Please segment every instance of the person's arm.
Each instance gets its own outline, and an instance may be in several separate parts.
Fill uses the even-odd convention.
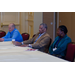
[[[53,51],[53,43],[52,43],[49,48],[49,53],[51,54]]]
[[[48,42],[49,44],[50,39],[51,38],[47,36],[45,37],[41,40],[39,41],[41,42],[37,43],[29,44],[33,47],[31,48],[35,48],[38,49],[47,45]]]
[[[9,38],[10,34],[9,31],[3,38],[2,36],[3,39],[8,38]]]
[[[0,38],[0,42],[3,42],[6,37],[7,39],[9,35],[9,31],[4,37]]]
[[[54,41],[54,42],[50,45],[49,50],[50,55],[53,51],[53,48],[56,41],[57,41],[58,37],[56,37]]]
[[[28,40],[24,41],[23,40],[23,44],[32,44],[34,40],[34,37]]]
[[[12,38],[8,37],[9,36],[9,32],[5,37],[1,37],[4,38],[4,41],[12,41],[12,39],[16,39],[18,35],[18,33],[19,32],[15,31],[12,36]]]
[[[2,38],[0,38],[0,42],[3,42],[5,40]]]
[[[71,42],[71,41],[70,37],[69,39],[65,39],[65,42],[64,40],[61,46],[58,47],[60,48],[57,48],[54,52],[53,50],[52,54],[58,54],[65,50],[66,50],[67,46],[67,44]]]
[[[22,42],[12,41],[13,44],[17,46],[21,46],[22,44]]]

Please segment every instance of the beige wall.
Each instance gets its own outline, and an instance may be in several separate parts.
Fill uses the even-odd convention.
[[[20,13],[18,12],[0,12],[0,30],[4,30],[7,34],[8,30],[8,25],[11,23],[15,23],[17,29],[20,30]]]
[[[34,26],[33,29],[33,35],[37,33],[39,30],[39,26],[41,22],[42,24],[43,20],[43,13],[41,12],[34,12],[33,15],[34,13],[33,20],[31,17],[31,19],[28,19],[28,12],[21,12],[21,33],[28,32],[28,21],[31,20],[30,21],[29,26],[30,24],[30,23],[33,24],[30,22],[34,22],[33,25]],[[29,33],[30,33],[30,32],[29,31]]]
[[[19,25],[16,26],[17,28],[20,31],[20,33],[23,33],[26,32],[31,34],[30,32],[32,32],[32,36],[33,36],[33,34],[36,34],[39,31],[39,25],[40,25],[40,23],[42,23],[43,22],[43,13],[42,12],[32,12],[29,14],[29,12],[19,12],[19,21],[17,15],[18,13],[15,12],[15,13],[12,12],[8,12],[8,13],[5,12],[5,15],[4,14],[2,14],[2,17],[4,17],[3,21],[5,23],[4,27],[1,28],[1,23],[0,23],[0,30],[5,30],[6,32],[8,32],[8,25],[9,25],[9,23],[11,23],[13,21],[13,23],[16,23],[17,19],[19,23],[18,23]],[[0,22],[1,22],[1,12],[0,12]],[[29,26],[28,26],[33,25],[31,26],[32,27],[32,31]],[[16,16],[17,17],[16,20],[14,20]],[[6,26],[6,22],[8,22]],[[31,22],[33,22],[32,24]],[[15,14],[16,13],[16,15]],[[9,20],[7,21],[7,20]],[[20,27],[18,28],[18,27]],[[14,16],[15,15],[15,16]],[[10,20],[11,20],[11,21]],[[30,29],[30,30],[29,30]]]
[[[20,22],[21,27],[20,30],[21,28],[20,32],[22,33],[25,33],[26,31],[26,26],[25,19],[26,15],[25,12],[21,12],[20,15],[21,19],[20,17]]]
[[[43,21],[43,13],[41,12],[34,12],[34,34],[36,34],[39,30],[39,26]]]

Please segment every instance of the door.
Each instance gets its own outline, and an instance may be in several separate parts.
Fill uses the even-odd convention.
[[[48,27],[47,32],[50,36],[53,42],[55,38],[55,12],[43,12],[43,22],[47,24]]]
[[[58,15],[58,25],[65,25],[67,27],[68,31],[67,35],[72,39],[72,42],[75,42],[75,33],[74,35],[75,31],[75,12],[59,12]]]
[[[25,21],[26,25],[26,31],[30,34],[30,38],[34,37],[33,36],[34,28],[34,12],[26,12],[26,17]]]
[[[18,12],[0,12],[0,30],[4,30],[7,34],[8,30],[8,26],[10,23],[14,23],[15,24],[17,29],[20,30],[20,13]]]

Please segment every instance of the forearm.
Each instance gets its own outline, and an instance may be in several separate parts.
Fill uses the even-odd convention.
[[[4,41],[12,41],[12,38],[4,38]]]
[[[39,43],[35,44],[29,44],[33,47],[31,48],[36,48],[37,49],[38,47],[38,50],[41,46],[40,47]]]
[[[46,37],[41,40],[39,41],[41,42],[37,42],[33,44],[31,44],[33,48],[41,48],[46,46],[49,45],[50,39],[50,37]]]
[[[53,50],[53,54],[59,54],[67,49],[65,48],[67,47],[60,47],[62,48],[57,48],[54,52]]]
[[[72,42],[71,41],[70,39],[66,39],[66,40],[62,42],[64,43],[60,46],[54,51],[53,52],[54,54],[58,54],[66,50],[68,43]]]
[[[13,41],[12,42],[13,44],[17,46],[21,46],[23,44],[21,42]]]
[[[49,48],[49,53],[51,54],[53,51],[53,47],[52,49],[53,45],[52,44]]]
[[[32,44],[33,43],[33,39],[28,40],[22,42],[25,44]]]

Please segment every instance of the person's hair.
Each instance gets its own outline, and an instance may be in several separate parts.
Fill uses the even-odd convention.
[[[59,25],[60,30],[64,32],[66,35],[68,31],[66,26],[65,25],[61,25],[60,27]]]
[[[47,31],[47,24],[43,23],[41,23],[40,26],[43,25],[44,29],[45,27]]]

